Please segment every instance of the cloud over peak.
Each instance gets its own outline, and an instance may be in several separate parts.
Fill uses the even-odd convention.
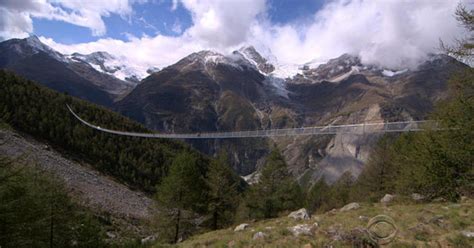
[[[391,68],[414,67],[429,53],[438,52],[439,40],[449,41],[462,32],[454,17],[454,13],[458,3],[454,1],[436,1],[420,0],[416,1],[400,0],[372,1],[362,0],[342,0],[330,2],[317,12],[311,21],[302,26],[297,26],[290,24],[282,26],[262,28],[254,39],[262,38],[266,40],[260,42],[268,45],[279,59],[291,61],[307,61],[315,58],[324,59],[336,57],[344,53],[359,55],[364,63],[378,64]]]
[[[102,38],[93,42],[69,45],[60,44],[49,38],[41,37],[42,41],[63,53],[105,51],[122,57],[131,63],[145,69],[152,66],[162,67],[175,62],[190,53],[205,49],[228,53],[244,44],[252,44],[260,51],[270,51],[283,63],[303,63],[315,60],[323,61],[347,53],[360,56],[363,62],[369,64],[376,64],[393,69],[414,67],[430,53],[438,52],[439,40],[450,42],[464,32],[453,17],[458,1],[406,0],[390,0],[380,1],[358,0],[338,0],[330,1],[303,22],[279,24],[273,23],[267,18],[268,0],[172,0],[170,12],[181,6],[191,13],[192,25],[183,31],[177,19],[175,30],[176,36],[168,36],[160,34],[130,39],[125,41],[108,38]],[[54,4],[46,0],[27,0],[23,1],[5,0],[0,5],[0,37],[15,36],[32,32],[31,17],[46,18],[65,21],[88,27],[97,35],[104,34],[106,28],[101,18],[113,13],[125,16],[133,14],[132,0],[116,0],[111,2],[93,1],[93,6],[82,6],[82,1],[69,0]],[[15,18],[8,18],[14,12]],[[45,17],[46,13],[53,14],[49,17]]]

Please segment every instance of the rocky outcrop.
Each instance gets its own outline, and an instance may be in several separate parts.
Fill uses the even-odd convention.
[[[387,194],[385,194],[383,198],[380,201],[380,203],[385,204],[385,205],[391,202],[395,199],[395,195]]]
[[[461,234],[465,237],[470,238],[474,238],[474,232],[472,231],[463,230],[462,232],[461,230]]]
[[[412,195],[411,193],[411,198],[415,201],[421,201],[425,199],[426,198],[422,195],[417,193],[413,193]]]
[[[249,224],[245,223],[243,223],[235,227],[234,231],[237,232],[242,231],[248,228],[249,226]]]
[[[301,235],[309,236],[313,236],[315,229],[319,226],[316,224],[317,225],[304,224],[300,224],[292,227],[288,227],[288,229],[293,235],[293,236],[297,237]]]
[[[258,240],[265,239],[268,235],[266,233],[262,232],[258,232],[253,235],[253,240]]]
[[[342,212],[349,211],[359,209],[360,207],[360,205],[358,203],[354,202],[352,203],[350,203],[346,205],[339,210]]]
[[[305,208],[303,208],[296,211],[292,212],[287,216],[290,218],[292,218],[296,220],[308,220],[310,219],[310,215],[309,214]]]

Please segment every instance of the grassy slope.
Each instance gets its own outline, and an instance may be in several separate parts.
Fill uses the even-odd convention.
[[[308,221],[298,221],[285,217],[251,223],[249,228],[241,232],[234,232],[232,228],[225,229],[207,233],[193,237],[178,245],[180,247],[301,247],[310,244],[314,247],[322,247],[326,245],[332,245],[332,247],[353,247],[352,241],[334,241],[328,231],[336,228],[340,223],[341,227],[339,233],[349,234],[355,227],[366,227],[368,221],[358,217],[362,216],[373,217],[381,213],[392,217],[395,221],[399,231],[395,240],[386,247],[474,247],[474,239],[466,238],[459,233],[463,230],[474,231],[474,199],[469,199],[460,203],[428,203],[424,204],[404,203],[395,203],[386,207],[379,204],[362,204],[360,209],[344,212],[333,213],[329,212],[315,215]],[[320,225],[315,230],[313,236],[300,236],[296,239],[286,228],[300,224],[312,224],[316,222]],[[269,236],[263,240],[252,240],[253,235],[259,231],[265,232]],[[442,218],[437,220],[437,216]]]

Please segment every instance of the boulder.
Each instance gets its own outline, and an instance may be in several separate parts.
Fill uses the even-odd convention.
[[[416,201],[422,201],[425,197],[422,195],[417,193],[413,193],[412,195],[411,193],[411,198]]]
[[[358,220],[365,221],[369,221],[369,217],[361,215],[362,216],[357,217],[360,219]]]
[[[263,239],[268,236],[266,233],[262,232],[258,232],[254,234],[253,239],[253,240],[262,239]]]
[[[342,240],[342,233],[343,233],[342,229],[342,225],[340,224],[335,224],[331,226],[326,230],[326,233],[331,240],[338,241]]]
[[[337,208],[336,210],[335,208],[327,212],[328,215],[333,215],[337,214]]]
[[[292,227],[288,227],[288,229],[293,235],[293,236],[297,237],[301,235],[310,236],[312,236],[314,233],[315,228],[319,227],[318,226],[318,224],[316,223],[312,225],[306,224],[300,224]]]
[[[389,194],[385,194],[385,196],[379,201],[383,204],[387,204],[391,202],[392,202],[395,197],[394,195]]]
[[[117,236],[114,232],[108,231],[106,233],[107,237],[111,239],[115,239]]]
[[[355,202],[351,202],[353,203],[350,203],[346,205],[340,209],[341,212],[353,210],[359,209],[360,207],[361,206],[357,203]]]
[[[236,227],[235,226],[234,232],[242,231],[246,229],[248,226],[249,228],[249,224],[245,223],[243,223],[241,224]]]
[[[462,232],[461,230],[461,234],[466,237],[469,238],[474,238],[474,232],[472,231],[463,230]]]
[[[156,240],[156,236],[152,235],[147,237],[146,237],[142,239],[141,240],[141,244],[145,244],[153,242]]]
[[[288,216],[289,217],[298,220],[309,220],[310,218],[310,216],[305,208],[302,208],[298,210],[290,213]]]

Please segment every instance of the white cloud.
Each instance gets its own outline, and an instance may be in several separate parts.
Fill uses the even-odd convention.
[[[5,39],[14,38],[23,38],[27,37],[29,33],[33,32],[33,27],[31,18],[27,14],[21,13],[14,13],[6,10],[0,7],[0,41]]]
[[[124,18],[130,16],[133,12],[131,5],[135,0],[84,1],[72,0],[2,0],[0,3],[0,13],[2,13],[0,20],[0,39],[6,39],[14,37],[22,37],[26,36],[33,31],[32,17],[62,21],[91,29],[93,35],[98,36],[103,36],[106,32],[106,27],[102,18],[113,13],[118,14]],[[138,2],[143,2],[143,0],[139,0]]]
[[[184,56],[196,51],[204,49],[206,47],[194,42],[192,38],[187,35],[176,37],[158,35],[154,37],[145,36],[140,38],[129,37],[130,41],[125,41],[107,38],[98,40],[94,42],[71,45],[66,45],[54,42],[51,38],[40,37],[41,41],[46,44],[65,54],[69,54],[75,52],[86,54],[96,51],[106,51],[125,60],[131,67],[135,67],[141,71],[145,71],[150,67],[155,66],[161,68],[179,60]]]
[[[189,34],[200,41],[212,47],[220,48],[224,48],[237,45],[247,40],[251,25],[256,25],[258,14],[265,12],[265,0],[230,0],[226,1],[218,0],[182,0],[183,5],[191,12],[193,20],[193,25],[189,30]]]
[[[457,1],[442,1],[420,0],[415,1],[401,0],[367,1],[361,0],[346,1],[334,1],[328,4],[321,10],[315,14],[313,20],[302,27],[292,25],[278,26],[260,26],[254,27],[254,34],[252,42],[267,45],[280,60],[291,62],[309,61],[315,59],[326,59],[338,56],[345,52],[360,55],[363,62],[379,64],[390,68],[413,67],[430,52],[438,52],[439,43],[440,39],[448,41],[462,32],[454,17],[454,12],[457,5]]]
[[[94,42],[71,45],[59,44],[50,39],[41,38],[49,45],[64,53],[78,52],[85,53],[102,50],[122,57],[132,64],[145,69],[151,66],[164,67],[193,52],[204,49],[212,49],[222,52],[228,52],[243,44],[253,44],[260,50],[271,50],[281,63],[303,63],[315,59],[320,61],[339,56],[343,53],[359,54],[364,62],[377,64],[394,69],[416,66],[419,61],[424,59],[428,53],[438,52],[439,40],[449,41],[462,34],[462,29],[457,23],[454,17],[454,12],[458,1],[406,0],[388,0],[380,1],[358,0],[340,0],[330,1],[305,23],[278,25],[272,24],[265,16],[267,7],[265,0],[181,0],[172,2],[172,8],[176,8],[179,4],[190,11],[193,22],[192,26],[185,30],[179,30],[179,37],[170,37],[159,34],[153,37],[130,37],[127,42],[110,39],[100,39]],[[95,17],[85,10],[75,14],[83,17],[93,16],[88,26],[92,26],[100,33],[100,17],[112,12],[126,15],[132,11],[128,1],[113,1],[108,8],[99,3],[95,6],[80,6],[80,1],[71,0],[75,3],[60,3],[65,7],[75,9],[85,8],[98,10]],[[23,23],[24,27],[9,31],[18,33],[31,31],[29,16],[17,16],[16,23]],[[69,17],[74,13],[65,13]]]

